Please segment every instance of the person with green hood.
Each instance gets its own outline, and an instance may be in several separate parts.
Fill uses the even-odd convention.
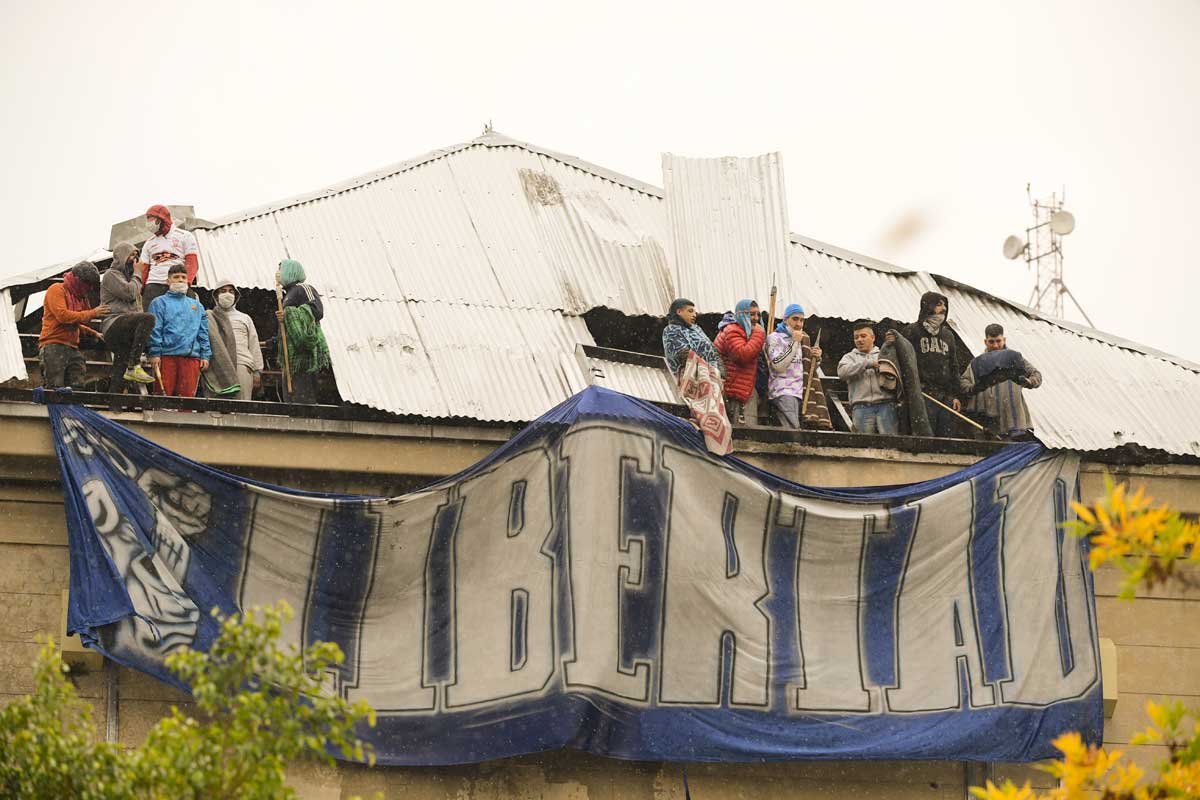
[[[317,376],[320,371],[330,366],[329,350],[320,325],[323,314],[323,304],[319,293],[307,283],[303,266],[296,260],[286,259],[280,262],[277,281],[284,289],[282,310],[275,312],[285,335],[287,357],[282,365],[290,371],[292,388],[287,401],[297,403],[315,404],[317,400]]]
[[[138,252],[130,243],[122,242],[114,246],[112,263],[100,280],[100,301],[109,307],[110,312],[101,329],[105,343],[112,354],[113,362],[108,391],[113,394],[123,393],[126,382],[153,384],[154,378],[141,367],[141,358],[146,349],[155,325],[155,315],[142,312],[141,298],[142,286],[140,275],[135,270]]]

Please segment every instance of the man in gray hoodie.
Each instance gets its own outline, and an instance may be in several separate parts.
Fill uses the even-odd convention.
[[[880,350],[875,345],[875,335],[872,321],[860,320],[854,323],[853,333],[854,349],[845,354],[840,361],[837,370],[838,375],[848,386],[854,433],[894,435],[898,434],[898,418],[893,398],[881,389],[878,368]]]
[[[260,386],[263,361],[259,338],[253,318],[235,308],[240,295],[231,280],[219,280],[214,290],[215,307],[212,314],[221,316],[220,321],[223,327],[226,320],[232,332],[235,348],[234,358],[240,391],[238,400],[251,400],[254,387]]]
[[[129,243],[118,243],[114,249],[112,263],[100,280],[100,301],[110,309],[101,331],[106,345],[112,353],[113,363],[108,390],[112,394],[122,393],[127,381],[149,384],[155,379],[141,367],[140,362],[155,324],[155,315],[141,312],[141,280],[134,270],[137,252]]]

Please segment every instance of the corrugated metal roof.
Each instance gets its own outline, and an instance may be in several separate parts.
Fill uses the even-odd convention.
[[[763,304],[769,296],[772,276],[786,276],[789,271],[787,206],[782,168],[778,152],[750,158],[687,158],[666,154],[662,156],[665,201],[673,248],[672,273],[678,294],[692,300],[702,312],[726,309],[742,297],[756,298]]]
[[[8,289],[0,290],[0,383],[12,379],[27,380],[27,373],[23,358],[14,312],[14,308]]]
[[[285,256],[300,259],[327,300],[324,326],[343,399],[400,414],[507,421],[528,421],[596,379],[591,362],[575,357],[575,345],[594,343],[579,313],[603,306],[630,315],[661,315],[677,293],[667,207],[660,189],[587,162],[493,133],[310,193],[226,217],[194,231],[201,246],[201,284],[227,279],[242,287],[272,288],[275,264]],[[1105,334],[1054,320],[945,279],[958,332],[976,350],[987,322],[1004,323],[1011,342],[1042,370],[1047,382],[1027,395],[1040,435],[1052,446],[1091,451],[1131,443],[1200,457],[1194,410],[1200,391],[1200,366]],[[779,306],[799,301],[810,314],[837,318],[913,319],[922,293],[939,287],[933,275],[907,270],[793,233],[786,240],[787,268],[705,266],[692,296],[706,313],[723,311],[748,294],[766,303],[772,269],[778,269]],[[648,399],[674,402],[670,380],[650,367],[599,359],[605,385]],[[782,216],[782,179],[763,178],[770,192],[755,194],[743,187],[741,218],[775,231]],[[25,377],[9,296],[0,294],[0,376]],[[0,289],[57,276],[76,260],[0,280]],[[716,173],[701,176],[701,189],[724,185]],[[97,250],[88,259],[101,260],[111,254]]]
[[[326,302],[325,330],[339,392],[345,400],[396,413],[438,417],[457,417],[506,422],[532,420],[588,384],[577,362],[570,356],[577,344],[594,344],[583,319],[537,309],[506,309],[435,302],[374,301],[331,297]]]
[[[1003,325],[1010,349],[1018,350],[1043,373],[1042,387],[1024,392],[1038,437],[1049,446],[1082,451],[1108,449],[1131,443],[1176,454],[1200,456],[1200,420],[1196,413],[1200,387],[1200,370],[1106,341],[1107,335],[1096,332],[1094,336],[1069,328],[981,292],[945,280],[942,290],[950,300],[950,317],[958,333],[973,351],[981,353],[985,326],[994,322]]]
[[[916,319],[920,298],[923,293],[937,288],[934,278],[923,272],[888,272],[867,268],[802,244],[793,243],[790,261],[792,267],[779,282],[780,312],[786,303],[799,302],[809,315],[839,318],[853,321],[860,318],[909,320]]]
[[[638,398],[654,402],[680,404],[681,400],[670,378],[670,374],[665,368],[661,369],[589,357],[591,383]]]
[[[102,248],[98,248],[85,256],[23,273],[0,278],[0,289],[6,289],[16,286],[37,283],[48,278],[58,277],[82,261],[97,263],[112,259],[112,253]]]

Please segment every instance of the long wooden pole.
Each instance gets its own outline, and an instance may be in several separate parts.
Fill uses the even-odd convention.
[[[286,328],[283,319],[279,319],[279,331],[281,343],[283,351],[285,372],[286,386],[289,399],[293,392],[286,335]],[[277,305],[279,312],[283,313],[282,294],[282,285],[277,281],[276,287]]]
[[[922,392],[923,397],[924,397],[967,423],[980,430],[987,432],[985,427],[966,416],[956,411],[951,407],[937,400],[926,393]]]
[[[809,373],[806,383],[800,418],[802,425],[803,420],[806,415],[810,397],[812,384],[815,376],[818,357],[809,355],[811,359]],[[812,349],[819,348],[822,331],[818,331],[818,335],[815,343],[810,350],[810,354]]]
[[[768,324],[765,333],[768,337],[773,332],[775,319],[774,319],[777,297],[777,286],[775,281],[775,277],[773,274],[769,302],[769,311]]]

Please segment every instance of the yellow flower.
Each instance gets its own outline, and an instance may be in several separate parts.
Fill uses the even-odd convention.
[[[1009,780],[999,787],[989,780],[983,788],[975,787],[971,788],[972,795],[983,800],[1036,800],[1036,797],[1028,781],[1022,786],[1018,787]]]

